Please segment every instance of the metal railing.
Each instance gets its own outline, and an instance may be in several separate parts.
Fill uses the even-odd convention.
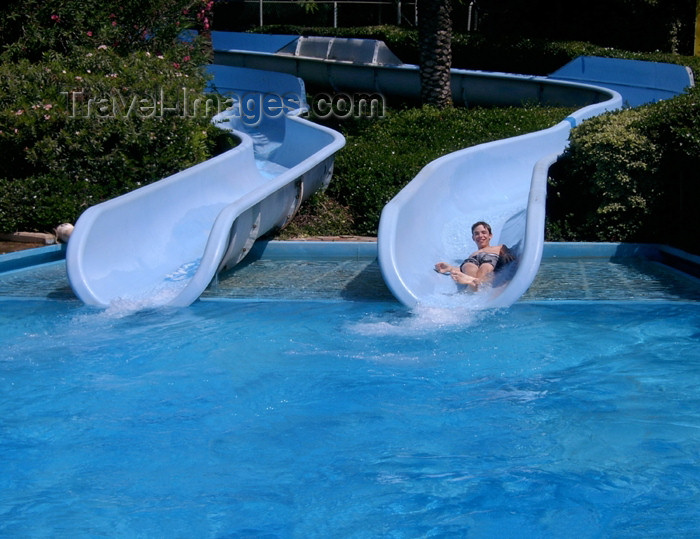
[[[412,24],[413,26],[417,26],[417,0],[409,1],[393,0],[314,0],[314,3],[320,5],[332,5],[333,11],[333,27],[338,27],[339,9],[341,5],[351,5],[355,7],[365,5],[392,6],[396,8],[396,24],[400,25],[404,23]],[[264,26],[264,6],[270,4],[277,4],[298,5],[301,9],[304,4],[290,0],[243,0],[247,4],[257,4],[259,15],[259,25]],[[412,10],[413,17],[409,18],[403,13],[408,9],[408,16]]]
[[[315,5],[316,7],[324,5],[332,5],[333,27],[338,28],[340,6],[351,6],[356,8],[360,6],[389,6],[395,8],[396,20],[396,25],[408,24],[416,27],[418,23],[418,0],[308,0],[304,3],[304,0],[242,0],[246,4],[254,4],[258,6],[259,26],[264,26],[264,5],[283,5],[298,6],[301,10],[307,5]],[[467,32],[474,32],[478,30],[480,10],[477,0],[472,0],[468,3],[467,12]],[[309,16],[314,16],[312,11]]]

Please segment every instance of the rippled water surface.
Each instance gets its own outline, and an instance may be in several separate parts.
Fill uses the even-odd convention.
[[[11,537],[565,537],[694,537],[700,527],[700,396],[700,303],[677,298],[619,302],[522,302],[501,312],[479,314],[434,309],[410,312],[389,299],[337,301],[289,300],[260,301],[217,299],[199,302],[187,309],[142,311],[94,310],[75,301],[58,281],[44,297],[0,300],[0,469],[0,535]]]

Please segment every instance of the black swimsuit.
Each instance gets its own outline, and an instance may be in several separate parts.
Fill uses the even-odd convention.
[[[472,263],[478,267],[486,263],[491,264],[495,269],[497,265],[499,260],[499,253],[480,252],[476,252],[464,261],[460,266],[460,267],[467,263]]]

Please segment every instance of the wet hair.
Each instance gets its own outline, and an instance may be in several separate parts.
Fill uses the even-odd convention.
[[[474,232],[475,228],[479,226],[480,225],[482,225],[488,230],[489,234],[492,234],[492,230],[490,225],[484,221],[478,221],[472,225],[471,229],[472,235]]]

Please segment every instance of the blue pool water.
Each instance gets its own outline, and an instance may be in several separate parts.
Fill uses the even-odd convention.
[[[211,298],[181,310],[95,310],[75,301],[57,276],[48,293],[0,299],[0,536],[15,537],[444,537],[696,537],[700,524],[700,302],[654,292],[646,301],[524,301],[505,311],[486,313],[408,309],[372,290],[373,302],[355,293],[343,301],[326,298],[257,300]],[[350,283],[373,272],[365,266],[354,273],[344,266]],[[223,282],[223,297],[232,295]]]

